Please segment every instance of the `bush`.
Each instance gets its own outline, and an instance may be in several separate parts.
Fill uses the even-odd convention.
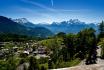
[[[42,65],[40,70],[47,70],[47,68],[43,66]]]
[[[48,62],[48,58],[44,58],[40,57],[42,58],[38,59],[39,64],[44,64]]]
[[[20,57],[22,58],[26,58],[28,55],[24,53],[20,53]]]

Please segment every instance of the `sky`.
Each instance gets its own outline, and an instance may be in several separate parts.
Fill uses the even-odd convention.
[[[3,16],[4,16],[15,19],[18,18],[26,18],[30,21],[37,24],[38,23],[44,23],[42,22],[48,23],[57,22],[66,21],[72,19],[78,19],[82,21],[87,23],[100,22],[103,20],[104,20],[104,0],[0,0],[0,15]]]

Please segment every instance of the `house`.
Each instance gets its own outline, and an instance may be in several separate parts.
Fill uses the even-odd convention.
[[[29,52],[27,51],[23,51],[24,54],[29,55]]]
[[[36,51],[32,52],[36,55],[37,54],[46,54],[46,48],[42,46],[41,46],[37,48]]]
[[[49,58],[49,56],[45,53],[47,52],[45,47],[43,46],[41,46],[37,48],[36,51],[33,52],[34,56],[35,54],[36,59],[45,58]]]

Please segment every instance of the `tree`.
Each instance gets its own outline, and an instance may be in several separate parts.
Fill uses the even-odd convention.
[[[102,59],[104,59],[104,38],[101,38],[100,42],[98,43],[99,47],[100,49],[101,47],[101,51],[100,54]]]
[[[38,70],[39,69],[39,65],[36,59],[37,58],[35,58],[31,56],[29,60],[29,68],[27,69],[32,70]]]
[[[93,63],[96,63],[96,55],[97,55],[97,52],[96,52],[96,35],[95,35],[95,30],[93,28],[88,28],[81,31],[78,34],[80,39],[80,41],[79,41],[79,48],[80,49],[79,52],[81,52],[82,54],[85,54],[85,55],[83,55],[84,57],[87,57],[87,59],[86,59],[86,64],[93,64]],[[87,55],[87,56],[84,56]],[[82,56],[82,55],[81,56]]]
[[[65,59],[69,60],[73,59],[73,57],[75,53],[74,49],[75,50],[74,42],[75,38],[75,35],[73,34],[68,34],[68,36],[67,34],[65,38],[64,36],[64,40],[63,43],[64,43],[66,47],[66,51],[67,53],[65,55]],[[65,49],[65,48],[64,47],[64,49]]]
[[[15,59],[12,57],[10,57],[7,61],[7,70],[16,70],[16,66]]]
[[[49,58],[48,65],[48,69],[53,69],[54,68],[54,64],[52,60],[50,59]]]
[[[104,37],[104,21],[102,21],[99,25],[99,39]]]
[[[41,66],[41,70],[46,70],[48,69],[43,66]]]
[[[64,32],[60,32],[55,36],[64,38],[66,34]]]

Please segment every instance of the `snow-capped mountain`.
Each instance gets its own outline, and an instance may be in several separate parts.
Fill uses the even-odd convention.
[[[20,18],[16,19],[11,19],[15,22],[18,23],[27,27],[35,27],[35,25],[31,22],[29,21],[25,18]]]
[[[21,23],[26,24],[24,23],[30,22],[25,18],[20,18],[18,19],[14,19],[13,18],[14,22]]]
[[[27,27],[33,27],[31,28],[38,27],[43,27],[47,28],[53,32],[54,33],[62,32],[69,33],[76,33],[83,29],[91,27],[95,29],[96,30],[98,30],[98,27],[96,26],[99,26],[93,23],[87,23],[83,22],[78,19],[71,19],[67,21],[57,22],[53,22],[52,24],[44,23],[34,24],[29,21],[25,18],[20,18],[18,19],[12,20]]]
[[[54,22],[51,24],[39,24],[39,26],[41,26],[45,27],[49,29],[53,32],[56,33],[60,32],[71,33],[76,33],[83,29],[91,27],[95,29],[96,30],[98,30],[98,25],[97,25],[93,23],[86,23],[81,21],[77,19],[70,19],[69,21],[55,22]]]

